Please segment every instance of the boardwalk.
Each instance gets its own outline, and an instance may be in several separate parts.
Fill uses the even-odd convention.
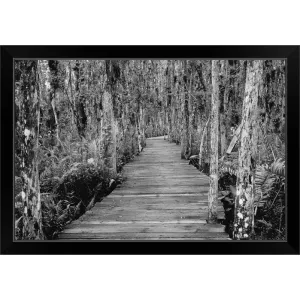
[[[209,186],[209,179],[186,161],[180,159],[180,147],[159,137],[160,138],[147,139],[147,146],[141,154],[124,167],[124,174],[127,179],[123,184],[115,189],[111,194],[95,205],[93,209],[89,211],[79,219],[71,223],[60,235],[59,239],[136,240],[202,240],[227,239],[228,235],[224,231],[224,226],[206,224],[207,214],[207,197]],[[221,205],[219,214],[223,213]]]

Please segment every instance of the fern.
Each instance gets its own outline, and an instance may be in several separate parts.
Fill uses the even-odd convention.
[[[270,165],[269,171],[273,173],[275,175],[281,177],[285,177],[285,160],[281,158],[280,158],[276,160]]]
[[[279,134],[271,133],[265,135],[261,129],[261,132],[262,140],[259,147],[260,149],[260,155],[263,161],[273,162],[280,158],[285,160],[285,145],[278,135]]]
[[[270,173],[268,169],[264,166],[259,166],[256,168],[255,177],[255,193],[256,195],[255,202],[258,206],[262,206],[265,202],[266,199],[268,198],[271,191],[275,182],[276,178],[275,174]]]
[[[227,156],[225,159],[224,157],[219,160],[219,175],[222,176],[226,173],[228,173],[237,177],[238,169],[238,160],[237,153],[234,153],[234,151],[231,155],[227,155]]]
[[[285,161],[280,158],[273,162],[270,166],[267,165],[257,166],[255,174],[255,186],[256,198],[255,200],[257,205],[259,206],[263,205],[270,196],[271,191],[273,190],[276,183],[280,180],[285,181]]]
[[[234,168],[230,166],[228,166],[224,165],[226,166],[221,166],[219,170],[219,171],[223,176],[223,173],[230,173],[228,174],[233,175],[237,177],[237,170]]]

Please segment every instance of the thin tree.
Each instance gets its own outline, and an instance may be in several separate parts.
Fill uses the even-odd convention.
[[[212,100],[210,121],[211,123],[211,141],[210,164],[210,184],[208,200],[208,221],[211,223],[215,223],[217,220],[218,193],[218,140],[219,132],[218,134],[219,122],[219,66],[220,62],[217,60],[213,60],[212,63]]]
[[[48,62],[48,66],[51,73],[50,79],[50,86],[49,97],[55,122],[55,132],[56,138],[60,145],[63,146],[59,136],[60,134],[60,129],[56,105],[57,97],[57,91],[59,87],[58,68],[58,61],[53,60],[49,60]]]
[[[209,116],[203,129],[200,143],[199,152],[199,164],[201,167],[202,163],[202,159],[204,144],[205,139],[207,131],[208,125],[210,120],[210,116]]]
[[[111,177],[115,177],[117,172],[116,165],[116,132],[114,116],[113,96],[114,90],[115,80],[116,80],[114,72],[113,65],[112,61],[106,61],[106,66],[107,82],[102,101],[103,113],[103,117],[101,129],[102,132],[101,137],[101,141],[103,146],[102,151],[103,151],[102,156],[104,160],[107,169]]]
[[[256,157],[257,155],[257,107],[259,92],[259,87],[262,81],[263,60],[248,61],[246,77],[245,96],[243,104],[242,115],[241,144],[239,151],[239,163],[237,181],[237,196],[235,202],[235,211],[234,234],[234,239],[248,239],[251,231],[251,226],[254,215],[254,211],[253,207],[255,194],[255,189],[254,185],[255,179],[254,174]]]
[[[185,159],[189,152],[189,103],[188,84],[187,65],[187,61],[183,61],[183,70],[182,83],[181,88],[182,88],[181,109],[181,116],[182,116],[181,120],[182,124],[181,131],[181,159]]]
[[[227,116],[228,104],[229,89],[228,70],[228,60],[222,60],[221,63],[221,71],[223,79],[223,85],[222,83],[223,91],[222,100],[220,104],[220,147],[221,155],[222,157],[225,153],[227,149],[227,137],[229,130],[228,126],[229,124]]]
[[[20,126],[23,134],[21,141],[21,175],[23,184],[23,188],[21,194],[24,209],[22,217],[17,222],[22,221],[23,225],[22,230],[22,239],[43,239],[41,204],[40,194],[39,173],[39,130],[40,108],[40,97],[41,97],[39,80],[38,61],[23,60],[19,63],[22,73],[20,82],[22,95],[20,101],[20,107],[22,107],[19,118],[20,122]]]

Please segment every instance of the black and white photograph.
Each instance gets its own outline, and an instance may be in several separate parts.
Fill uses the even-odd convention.
[[[285,241],[287,236],[286,217],[286,113],[287,60],[279,59],[27,59],[14,59],[14,223],[14,237],[15,241],[30,240],[60,240],[181,241],[219,241],[262,240]]]
[[[227,299],[240,298],[244,300],[297,298],[300,263],[299,129],[300,79],[299,13],[294,1],[279,2],[254,0],[248,3],[235,0],[223,1],[94,1],[15,1],[1,2],[0,35],[0,111],[1,116],[0,253],[0,299],[31,299],[42,296],[43,300],[64,299],[146,300]]]

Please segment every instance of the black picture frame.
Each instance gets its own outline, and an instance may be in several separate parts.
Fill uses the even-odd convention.
[[[1,230],[1,254],[152,254],[299,254],[299,109],[299,46],[1,46]],[[74,58],[121,59],[140,59],[144,58],[155,59],[280,59],[286,59],[287,65],[287,165],[287,241],[176,241],[65,241],[14,241],[13,232],[14,221],[13,212],[13,187],[14,183],[13,168],[14,155],[13,150],[13,102],[13,65],[14,59],[76,59]]]

